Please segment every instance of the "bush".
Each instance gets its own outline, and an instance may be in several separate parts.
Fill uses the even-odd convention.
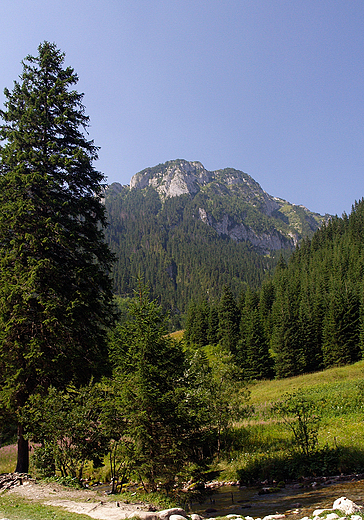
[[[273,405],[273,411],[282,421],[283,426],[291,432],[293,436],[293,448],[307,457],[312,453],[316,451],[318,444],[318,434],[321,418],[318,412],[318,402],[308,397],[300,390],[291,394],[286,394],[283,400],[278,402]]]

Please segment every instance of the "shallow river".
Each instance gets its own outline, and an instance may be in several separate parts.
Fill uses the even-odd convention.
[[[297,485],[287,486],[276,493],[264,494],[259,494],[260,488],[240,488],[236,486],[225,486],[217,489],[202,503],[192,502],[189,509],[190,513],[199,513],[206,517],[220,516],[230,514],[240,514],[244,516],[261,517],[270,514],[286,514],[287,518],[297,519],[311,515],[315,509],[324,508],[332,508],[333,502],[338,498],[345,496],[359,505],[364,505],[364,480],[343,481],[330,484],[311,486],[304,488]]]

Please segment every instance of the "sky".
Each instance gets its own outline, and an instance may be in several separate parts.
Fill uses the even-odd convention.
[[[231,167],[246,172],[258,182],[266,192],[322,214],[349,214],[353,203],[364,196],[364,0],[0,0],[0,106],[4,104],[3,88],[11,88],[22,72],[21,62],[28,54],[36,56],[38,45],[44,41],[54,42],[66,54],[65,65],[73,66],[79,77],[77,90],[84,93],[83,101],[91,122],[89,134],[101,151],[95,167],[106,175],[108,183],[129,184],[131,176],[144,169],[176,158],[200,162],[209,170]]]

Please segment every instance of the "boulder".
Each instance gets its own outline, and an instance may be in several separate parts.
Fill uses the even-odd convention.
[[[317,517],[321,515],[322,513],[326,512],[328,513],[332,511],[331,509],[318,509],[314,511],[312,515],[313,517]]]
[[[127,516],[127,518],[138,518],[141,520],[159,520],[159,518],[158,513],[152,512],[143,511],[137,510],[139,511],[134,511]]]
[[[352,501],[348,499],[345,497],[341,497],[334,502],[333,507],[334,510],[339,510],[343,512],[344,514],[349,515],[360,512],[362,510],[362,506],[359,506]]]
[[[330,513],[326,516],[326,520],[336,520],[340,517],[334,512],[331,512],[333,513]]]
[[[171,516],[170,514],[169,520],[186,520],[186,517],[179,514],[172,514]]]
[[[177,516],[177,515],[184,518],[184,520],[188,517],[187,513],[181,508],[173,508],[164,510],[158,512],[158,517],[162,520],[169,520],[171,516]],[[172,520],[176,520],[178,519],[174,519]]]

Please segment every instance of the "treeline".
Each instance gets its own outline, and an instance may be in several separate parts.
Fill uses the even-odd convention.
[[[218,302],[211,299],[202,299],[191,304],[188,311],[185,336],[188,343],[199,345],[222,343],[228,345],[240,367],[252,378],[287,377],[326,368],[331,366],[347,364],[361,359],[364,348],[364,201],[354,203],[350,216],[335,217],[315,233],[311,240],[305,239],[292,255],[287,264],[282,257],[277,266],[273,277],[264,281],[260,290],[246,289],[235,299],[229,287],[225,288]]]
[[[192,199],[187,195],[167,199],[162,203],[157,192],[153,189],[135,190],[120,187],[119,192],[112,188],[107,192],[105,202],[109,224],[105,233],[107,242],[117,258],[113,268],[114,293],[122,297],[131,296],[138,276],[142,273],[144,280],[151,286],[151,297],[161,303],[164,310],[170,313],[172,325],[181,328],[188,303],[202,295],[216,300],[225,284],[229,284],[236,296],[247,286],[256,288],[260,287],[266,273],[272,271],[279,258],[279,252],[266,256],[254,250],[252,246],[245,242],[237,242],[227,236],[221,236],[211,227],[202,222],[199,216],[199,207],[204,207],[206,203],[206,195],[200,193]],[[292,252],[287,250],[287,256]]]

